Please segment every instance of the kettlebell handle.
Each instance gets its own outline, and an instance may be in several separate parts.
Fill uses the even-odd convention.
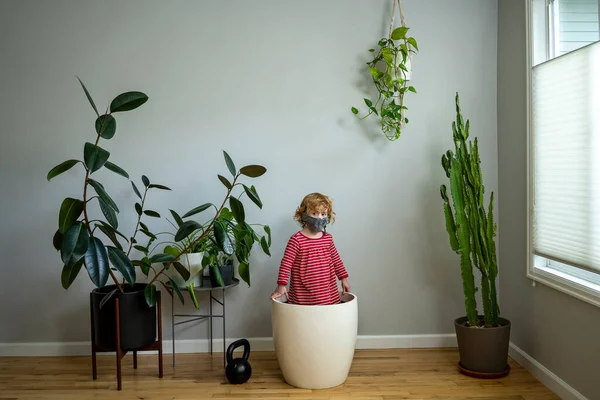
[[[250,344],[248,340],[246,339],[239,339],[230,344],[227,350],[227,363],[230,364],[233,362],[233,353],[236,348],[242,346],[243,344],[244,348],[243,359],[246,360],[249,358],[250,352]]]

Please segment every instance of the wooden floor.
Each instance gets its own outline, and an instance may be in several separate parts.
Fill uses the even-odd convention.
[[[74,400],[97,399],[143,399],[147,400],[170,399],[185,400],[209,398],[222,399],[255,398],[338,399],[458,399],[537,400],[558,398],[518,364],[510,359],[511,372],[509,376],[494,380],[483,380],[466,377],[457,371],[458,353],[456,349],[395,349],[391,350],[357,350],[350,374],[345,384],[337,388],[314,391],[293,388],[284,383],[273,352],[252,352],[250,359],[253,371],[250,381],[243,385],[231,385],[225,380],[222,354],[178,354],[176,369],[171,366],[171,355],[164,355],[164,378],[158,379],[157,355],[143,355],[138,357],[138,370],[133,370],[132,355],[127,355],[123,361],[123,391],[116,391],[116,369],[114,356],[98,356],[98,381],[91,379],[91,357],[0,358],[0,399],[34,400],[39,399]]]

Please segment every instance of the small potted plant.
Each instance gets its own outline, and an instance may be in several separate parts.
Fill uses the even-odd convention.
[[[470,376],[495,378],[508,374],[510,366],[507,365],[511,322],[499,316],[500,312],[497,299],[496,282],[498,271],[496,256],[495,236],[497,228],[494,220],[493,211],[494,192],[491,193],[487,207],[484,201],[484,192],[483,175],[481,170],[477,138],[468,141],[470,125],[469,120],[465,122],[460,110],[458,92],[455,99],[456,107],[456,121],[452,123],[453,139],[455,146],[454,152],[449,149],[442,157],[442,165],[450,184],[452,208],[445,184],[441,184],[441,188],[446,225],[452,250],[460,255],[460,270],[464,292],[466,316],[460,317],[454,321],[460,356],[459,368],[461,372]],[[475,282],[474,267],[481,273],[481,294],[483,306],[483,315],[477,314],[476,293],[478,289]]]
[[[404,115],[407,108],[403,98],[408,91],[416,93],[416,89],[408,83],[411,76],[411,61],[412,55],[417,53],[418,47],[416,39],[408,35],[409,27],[406,26],[401,9],[399,4],[403,25],[393,30],[393,19],[388,38],[379,39],[377,51],[373,48],[368,50],[374,55],[371,60],[366,63],[373,83],[379,96],[375,101],[368,98],[363,99],[368,111],[364,116],[360,116],[358,108],[352,106],[351,110],[361,121],[373,114],[379,117],[382,132],[390,142],[399,139],[403,128],[410,120]],[[396,2],[395,0],[393,12],[395,12]]]

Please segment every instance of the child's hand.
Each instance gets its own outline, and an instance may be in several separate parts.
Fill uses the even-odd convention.
[[[287,295],[286,285],[278,285],[276,289],[269,298],[272,299],[278,298],[284,295],[284,294]]]
[[[342,283],[343,293],[346,293],[350,292],[350,285],[347,280],[347,278],[343,278],[341,282]]]

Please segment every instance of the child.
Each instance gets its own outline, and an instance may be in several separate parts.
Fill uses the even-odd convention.
[[[325,225],[335,220],[335,214],[332,209],[332,202],[330,198],[319,193],[313,193],[304,197],[293,218],[300,223],[303,229],[292,235],[287,244],[281,264],[277,281],[278,286],[272,294],[271,299],[278,298],[286,293],[289,304],[314,305],[321,305],[336,304],[341,302],[340,295],[337,286],[336,278],[341,280],[343,291],[350,292],[350,286],[347,280],[348,274],[334,244],[332,235],[325,231]],[[289,293],[285,292],[289,279],[290,285]]]

